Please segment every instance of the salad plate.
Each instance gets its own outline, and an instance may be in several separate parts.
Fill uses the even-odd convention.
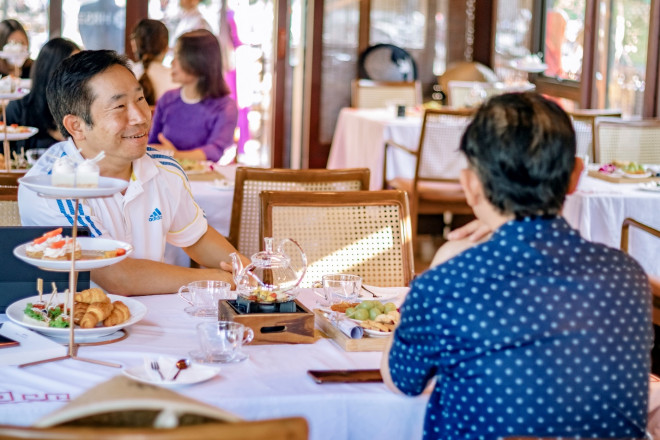
[[[137,300],[117,295],[107,294],[111,301],[121,301],[129,308],[131,315],[129,319],[122,323],[117,325],[108,327],[82,328],[75,327],[75,337],[77,342],[82,342],[108,335],[138,322],[146,315],[147,309],[145,305]],[[6,309],[6,314],[9,320],[21,326],[38,332],[47,336],[63,339],[68,337],[70,330],[69,328],[63,328],[47,327],[35,320],[25,316],[24,311],[28,303],[35,303],[39,301],[39,296],[24,298],[13,303]],[[43,300],[47,302],[52,294],[43,294]],[[59,294],[60,298],[64,299],[63,294]]]
[[[78,237],[77,239],[83,252],[83,258],[85,257],[85,251],[112,251],[121,248],[126,251],[123,255],[109,258],[88,259],[75,259],[75,270],[90,270],[105,267],[120,262],[132,253],[134,247],[127,243],[117,240],[88,237]],[[31,265],[44,269],[58,271],[68,271],[72,268],[70,259],[62,260],[48,260],[30,257],[26,253],[26,249],[30,242],[15,247],[13,252],[14,256]]]
[[[42,195],[63,198],[84,198],[105,197],[110,196],[127,188],[129,182],[121,179],[103,177],[99,177],[99,182],[98,187],[89,188],[83,187],[61,187],[51,185],[51,175],[38,175],[36,176],[24,176],[17,181],[29,189]]]

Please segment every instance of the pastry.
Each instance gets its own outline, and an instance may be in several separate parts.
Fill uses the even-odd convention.
[[[91,288],[82,291],[74,295],[74,301],[76,302],[89,303],[102,302],[109,303],[111,302],[110,298],[99,288]]]
[[[128,307],[124,303],[120,301],[116,301],[112,303],[113,307],[111,312],[109,316],[103,321],[104,326],[108,327],[120,324],[124,322],[130,318],[130,311]]]
[[[74,304],[73,315],[73,320],[74,324],[79,325],[89,306],[89,304],[87,303],[82,302],[78,302]]]
[[[93,188],[98,187],[100,170],[98,166],[94,161],[90,160],[86,160],[77,165],[75,174],[76,176],[76,182],[75,180],[76,187],[80,187]]]
[[[67,260],[71,259],[71,255],[74,251],[76,259],[80,259],[82,256],[82,250],[79,241],[76,241],[75,251],[73,245],[73,239],[65,237],[58,241],[51,243],[48,247],[44,249],[42,259],[47,260]]]
[[[51,183],[53,186],[66,187],[74,187],[76,175],[74,164],[68,156],[62,156],[55,161],[52,168],[51,179]]]
[[[29,244],[26,247],[26,256],[33,258],[43,258],[44,250],[49,247],[52,243],[57,242],[62,240],[62,228],[57,228],[42,235],[42,236],[35,239]]]
[[[103,321],[109,316],[111,312],[113,307],[111,303],[105,302],[95,302],[90,304],[80,322],[80,328],[94,328],[98,323]]]

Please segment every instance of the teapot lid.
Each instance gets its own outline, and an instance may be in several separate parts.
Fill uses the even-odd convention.
[[[255,254],[250,258],[253,264],[258,267],[277,267],[288,266],[290,263],[290,258],[279,250],[277,251],[273,251],[273,237],[264,237],[264,248],[266,249]]]

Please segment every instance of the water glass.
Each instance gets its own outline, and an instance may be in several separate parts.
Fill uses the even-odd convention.
[[[205,363],[225,363],[238,362],[248,358],[242,351],[242,345],[251,342],[254,336],[253,330],[239,323],[231,321],[220,321],[216,322],[203,322],[197,325],[197,333],[200,350],[189,353],[195,361]]]
[[[221,299],[230,299],[230,284],[223,281],[207,280],[192,282],[180,288],[178,292],[179,296],[191,306],[183,310],[189,314],[198,317],[212,317],[217,318],[218,314],[218,304]]]
[[[356,302],[360,292],[362,280],[360,276],[347,274],[331,274],[322,276],[322,286],[325,300],[331,305],[343,302]]]

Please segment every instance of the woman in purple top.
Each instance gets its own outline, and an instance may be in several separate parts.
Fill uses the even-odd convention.
[[[181,89],[169,90],[157,102],[149,137],[149,143],[160,150],[169,150],[174,152],[174,157],[178,159],[219,160],[225,149],[234,143],[234,132],[237,121],[237,104],[229,97],[230,91],[223,77],[220,47],[216,37],[209,31],[201,29],[185,33],[177,40],[172,68],[172,80],[182,85]]]

